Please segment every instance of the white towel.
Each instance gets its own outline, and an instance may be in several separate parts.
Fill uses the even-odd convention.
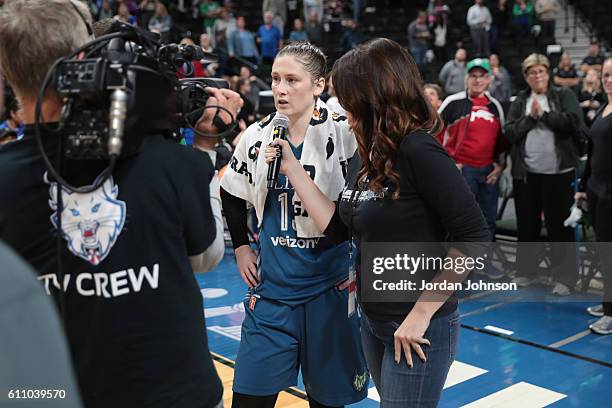
[[[349,128],[346,117],[330,111],[323,101],[318,100],[305,136],[300,162],[309,173],[320,190],[331,200],[336,201],[344,186],[348,160],[356,151],[356,140]],[[221,182],[221,186],[229,193],[245,200],[255,208],[259,225],[261,226],[267,193],[266,182],[268,165],[265,161],[263,154],[257,154],[262,146],[267,146],[272,140],[272,120],[275,114],[271,114],[260,122],[253,124],[244,132]],[[295,216],[297,236],[301,238],[312,238],[324,236],[307,214]],[[293,206],[301,200],[296,193],[293,199]]]

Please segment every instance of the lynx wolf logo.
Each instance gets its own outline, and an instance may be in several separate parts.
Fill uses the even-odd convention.
[[[62,217],[62,236],[67,241],[69,250],[75,255],[82,258],[93,265],[98,265],[109,253],[122,230],[126,216],[126,203],[117,199],[118,189],[110,176],[103,185],[93,192],[87,194],[72,192],[62,186],[62,200],[63,204]],[[51,186],[49,190],[50,196],[49,204],[54,213],[49,217],[56,230],[58,221],[57,208],[57,183],[49,181],[46,173],[44,177],[45,182]]]
[[[354,389],[358,392],[362,391],[369,381],[369,373],[366,371],[362,373],[356,373],[354,377],[353,384]]]

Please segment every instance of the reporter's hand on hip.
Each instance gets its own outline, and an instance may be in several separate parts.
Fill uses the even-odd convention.
[[[404,353],[408,366],[412,368],[413,364],[411,350],[413,349],[423,362],[426,362],[426,356],[421,346],[424,344],[431,346],[430,341],[423,337],[430,323],[430,318],[419,314],[413,310],[407,316],[398,329],[394,332],[394,340],[395,362],[399,364],[402,352]]]
[[[243,245],[235,249],[236,260],[239,272],[242,278],[247,285],[252,288],[259,284],[259,280],[257,268],[257,255],[253,249],[248,245]]]

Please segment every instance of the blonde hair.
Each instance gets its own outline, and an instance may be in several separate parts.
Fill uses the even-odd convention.
[[[549,59],[545,56],[537,53],[533,53],[526,57],[522,63],[522,71],[525,75],[529,69],[534,66],[541,65],[546,66],[550,70],[550,63]]]
[[[586,74],[584,78],[583,78],[581,90],[583,91],[600,93],[601,89],[601,78],[600,73],[598,70],[592,69],[588,69]],[[587,83],[586,78],[590,72],[595,72],[597,76],[597,78],[595,82],[590,86],[593,88],[589,89],[587,87]]]

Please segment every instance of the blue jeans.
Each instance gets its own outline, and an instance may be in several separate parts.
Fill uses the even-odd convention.
[[[491,173],[495,167],[491,164],[483,167],[474,167],[463,165],[461,172],[465,180],[473,194],[482,211],[490,230],[491,240],[495,237],[495,230],[498,205],[499,187],[498,181],[494,184],[486,184],[486,176]]]
[[[436,407],[438,403],[448,372],[456,354],[458,342],[460,319],[458,310],[448,315],[432,319],[424,337],[431,341],[431,346],[422,346],[428,360],[424,362],[412,351],[413,368],[409,368],[403,354],[399,364],[394,362],[394,333],[402,322],[383,322],[370,319],[363,314],[361,332],[364,353],[371,375],[380,396],[380,408]]]
[[[425,64],[425,58],[427,50],[427,48],[421,47],[410,47],[410,52],[414,59],[416,64],[420,67],[421,66]]]

